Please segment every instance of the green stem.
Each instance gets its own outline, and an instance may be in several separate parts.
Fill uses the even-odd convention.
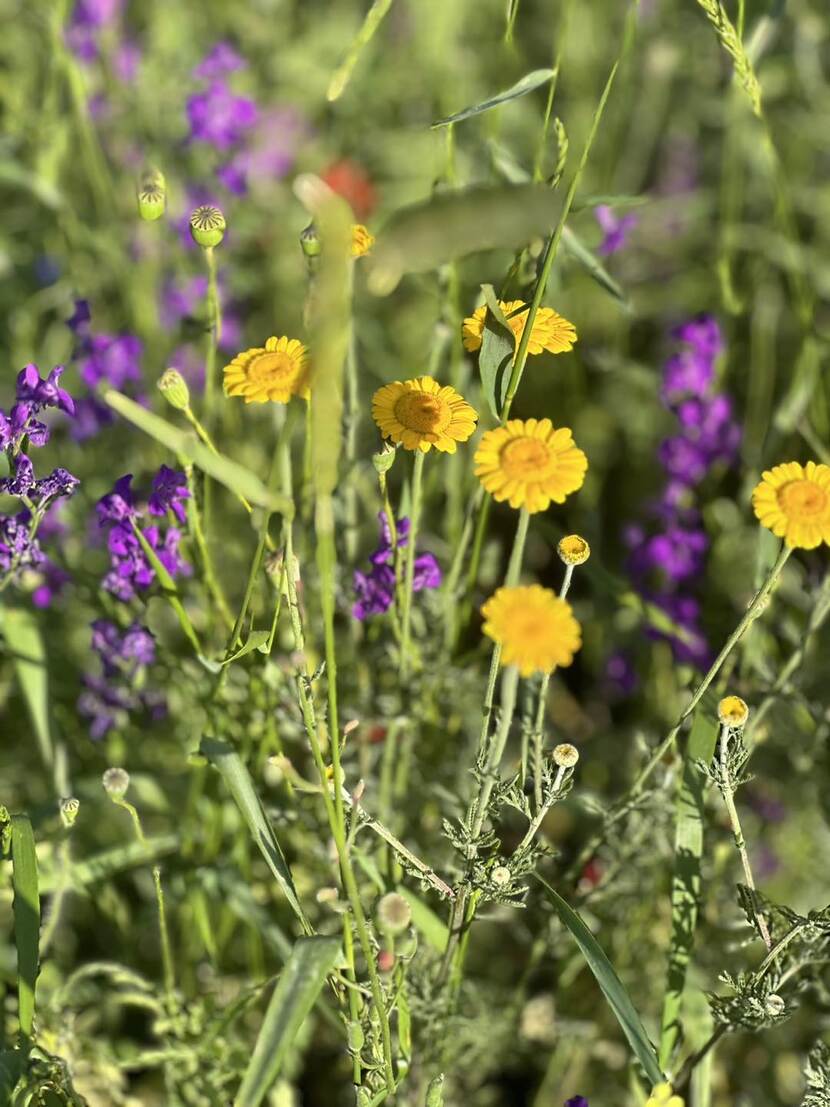
[[[418,449],[414,460],[411,495],[410,528],[405,554],[404,584],[399,675],[402,684],[408,679],[410,670],[411,624],[415,554],[420,519],[422,496],[423,472],[425,453]]]
[[[208,246],[203,249],[208,273],[208,290],[207,294],[208,316],[208,341],[205,370],[205,411],[208,422],[212,424],[216,400],[216,357],[218,344],[221,339],[221,308],[218,294],[217,277],[217,270],[214,247]]]

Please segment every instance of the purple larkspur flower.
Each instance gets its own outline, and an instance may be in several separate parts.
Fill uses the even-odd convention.
[[[97,653],[102,663],[105,673],[109,674],[119,671],[127,664],[132,672],[137,666],[147,666],[153,663],[156,655],[155,640],[151,632],[139,623],[134,621],[123,633],[111,620],[97,619],[91,625],[92,632],[91,643],[92,649]]]
[[[96,511],[100,526],[110,523],[122,523],[126,520],[137,517],[137,511],[135,507],[131,485],[133,474],[126,474],[116,481],[112,491],[100,499],[96,505]]]
[[[589,1102],[584,1096],[578,1095],[571,1098],[566,1101],[564,1107],[589,1107]]]
[[[15,516],[7,515],[0,515],[0,570],[7,572],[28,567],[37,567],[45,561],[45,557],[36,538],[30,536],[29,516],[26,511]]]
[[[187,486],[185,474],[162,465],[153,481],[152,492],[149,498],[148,507],[150,514],[163,517],[171,509],[181,524],[186,522],[186,510],[183,502],[192,497]]]
[[[664,369],[661,393],[664,403],[670,406],[686,397],[705,395],[712,383],[714,372],[713,359],[694,350],[686,349],[668,359]]]
[[[724,350],[724,341],[720,326],[715,318],[708,314],[702,314],[673,328],[672,335],[680,341],[692,347],[698,354],[711,358],[717,357]]]
[[[688,438],[706,454],[710,464],[720,460],[730,461],[736,456],[741,440],[741,428],[733,421],[732,403],[728,396],[720,394],[709,397],[688,399],[679,405],[675,413]]]
[[[645,545],[644,557],[649,567],[658,570],[670,581],[679,582],[697,576],[703,568],[704,558],[709,545],[707,535],[701,530],[692,530],[675,525],[649,539]]]
[[[606,660],[603,673],[603,684],[606,693],[615,699],[621,699],[632,695],[639,685],[639,677],[628,655],[621,651],[615,651]]]
[[[125,724],[130,710],[135,707],[135,697],[127,690],[112,684],[104,677],[87,674],[83,677],[84,690],[77,701],[78,714],[89,721],[90,737],[95,741],[101,741],[114,727]]]
[[[602,256],[608,256],[614,254],[624,247],[629,233],[638,223],[638,217],[633,212],[618,218],[609,205],[598,205],[594,210],[595,217],[603,233],[603,239],[596,251]]]
[[[89,302],[84,299],[78,299],[74,301],[73,314],[66,320],[66,324],[73,333],[84,336],[91,321],[91,312]]]
[[[371,615],[381,614],[389,610],[394,600],[395,592],[394,554],[391,543],[391,534],[385,512],[378,515],[381,527],[380,547],[369,556],[373,567],[367,574],[357,569],[354,574],[353,583],[356,599],[352,609],[353,616],[361,622]],[[435,556],[428,552],[416,554],[414,561],[413,591],[418,592],[425,589],[433,589],[441,586],[442,574]],[[398,548],[404,548],[408,544],[410,525],[409,520],[404,517],[396,524]]]
[[[73,495],[81,481],[63,467],[57,467],[47,476],[36,481],[33,491],[32,499],[38,504]]]
[[[225,41],[219,41],[211,50],[197,67],[192,71],[194,77],[208,80],[212,80],[246,67],[246,61],[234,48],[231,44]]]
[[[217,176],[224,186],[235,195],[244,195],[250,186],[258,184],[270,185],[273,181],[283,178],[294,165],[298,148],[309,129],[305,121],[294,107],[275,108],[263,115],[241,149],[237,150],[228,161],[218,169]]]
[[[0,480],[0,492],[17,497],[26,496],[35,484],[34,467],[31,461],[27,455],[20,453],[13,459],[14,475]]]
[[[214,78],[206,89],[188,97],[186,107],[191,139],[204,142],[223,152],[231,149],[241,141],[257,121],[257,107],[253,100],[236,95],[223,78]]]
[[[124,0],[77,0],[72,12],[71,20],[74,24],[98,28],[111,25],[120,14],[124,4]]]
[[[700,617],[700,604],[693,596],[679,594],[650,597],[657,607],[666,612],[683,633],[679,635],[668,633],[654,627],[649,628],[648,633],[650,637],[669,641],[676,660],[704,667],[710,663],[712,654],[699,623]]]
[[[142,59],[142,52],[138,44],[133,41],[126,39],[118,44],[114,52],[112,60],[112,66],[114,74],[122,84],[130,84],[135,80],[138,73],[138,69]]]
[[[667,472],[675,481],[691,485],[698,483],[709,469],[709,456],[704,448],[683,435],[675,435],[663,441],[658,449],[658,458]]]
[[[71,430],[72,436],[76,441],[81,442],[95,436],[104,428],[115,422],[114,412],[95,395],[80,396],[76,402],[76,413]]]
[[[72,579],[68,573],[48,558],[45,558],[42,564],[37,567],[40,578],[31,595],[32,603],[36,608],[43,609],[50,607],[57,597],[61,594],[65,587]]]
[[[84,348],[84,355],[79,364],[79,369],[82,381],[90,390],[95,389],[99,382],[105,381],[117,389],[122,389],[128,381],[141,381],[141,370],[140,363],[143,347],[141,340],[134,335],[126,334],[116,335],[100,334],[89,337]]]
[[[72,397],[59,385],[59,380],[64,371],[64,366],[58,365],[51,370],[47,378],[41,379],[37,365],[30,363],[22,369],[18,375],[16,385],[16,397],[19,402],[30,404],[33,413],[47,407],[56,407],[70,415],[74,414],[74,403]]]

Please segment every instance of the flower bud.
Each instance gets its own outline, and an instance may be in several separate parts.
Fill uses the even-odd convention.
[[[718,718],[721,725],[736,729],[741,728],[747,723],[749,709],[745,701],[737,696],[731,695],[722,699],[718,705]]]
[[[321,249],[320,239],[315,226],[312,222],[300,233],[300,241],[301,247],[306,258],[314,258],[320,255]]]
[[[580,565],[587,561],[590,555],[590,548],[588,542],[579,535],[573,534],[562,538],[558,544],[557,549],[560,558],[565,565],[570,566]]]
[[[146,173],[139,182],[137,194],[139,216],[146,221],[154,221],[160,218],[164,213],[166,204],[166,186],[163,174],[157,170],[151,170]]]
[[[79,810],[79,799],[72,797],[61,799],[59,808],[61,820],[64,826],[68,828],[73,825],[77,817]]]
[[[769,1017],[776,1018],[780,1017],[784,1012],[786,1008],[785,1002],[781,996],[776,993],[770,993],[766,998],[764,1004],[766,1013]]]
[[[400,894],[392,892],[385,895],[380,899],[376,907],[376,917],[379,930],[388,935],[396,935],[404,932],[409,926],[411,919],[411,909],[409,904]]]
[[[371,234],[366,227],[360,224],[353,224],[352,229],[351,254],[353,258],[358,258],[364,256],[369,253],[376,239]]]
[[[500,865],[495,867],[492,871],[490,878],[493,884],[499,887],[505,887],[510,883],[512,878],[509,868]]]
[[[569,743],[562,743],[555,747],[553,753],[553,757],[555,764],[561,768],[573,768],[577,763],[579,759],[579,753],[575,746]]]
[[[157,386],[168,403],[176,410],[185,411],[190,407],[190,396],[187,384],[181,374],[174,368],[168,368],[157,381]]]
[[[130,779],[129,775],[126,770],[119,767],[111,767],[106,770],[102,777],[102,783],[105,790],[111,797],[117,798],[123,796],[129,787]]]
[[[384,949],[379,952],[377,960],[377,964],[378,970],[382,973],[387,973],[391,972],[395,965],[395,955],[393,951]]]
[[[375,469],[379,475],[387,473],[393,464],[395,460],[397,452],[394,446],[388,443],[384,443],[383,448],[372,455],[372,462]]]
[[[222,242],[226,228],[225,217],[219,208],[211,205],[202,205],[194,210],[190,217],[190,223],[191,235],[196,244],[204,248],[215,247]]]

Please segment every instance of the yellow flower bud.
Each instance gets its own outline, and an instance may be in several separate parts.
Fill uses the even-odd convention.
[[[560,558],[565,565],[571,566],[580,565],[587,561],[590,555],[590,547],[586,540],[577,534],[565,536],[558,544],[557,549]]]
[[[737,696],[731,695],[722,699],[718,705],[718,719],[722,725],[736,729],[744,726],[748,720],[749,709],[745,701]]]

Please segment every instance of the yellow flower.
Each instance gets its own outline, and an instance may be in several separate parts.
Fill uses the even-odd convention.
[[[544,350],[556,354],[571,350],[578,337],[574,325],[565,319],[552,309],[540,307],[536,314],[528,346],[528,354],[539,354]],[[480,306],[471,317],[464,318],[462,330],[463,346],[469,351],[476,351],[481,347],[487,306]],[[511,317],[511,313],[523,307],[523,300],[506,302],[499,301],[499,305],[506,317],[517,342],[523,333],[529,309],[527,307]]]
[[[434,445],[438,451],[455,453],[457,443],[466,441],[474,433],[477,414],[456,390],[449,386],[441,386],[432,377],[424,376],[403,382],[397,381],[382,387],[374,395],[372,403],[372,415],[383,436],[408,449],[426,452]]]
[[[737,696],[731,695],[722,699],[718,704],[718,719],[722,725],[734,728],[743,727],[748,719],[749,709],[745,701]]]
[[[671,1085],[667,1083],[661,1083],[654,1088],[651,1095],[646,1103],[646,1107],[684,1107],[684,1102],[681,1097],[673,1094]]]
[[[554,428],[550,419],[509,420],[505,426],[484,433],[475,454],[475,473],[485,488],[499,502],[507,500],[512,508],[525,508],[532,514],[547,509],[551,501],[562,504],[568,495],[582,486],[588,465],[586,455],[575,446],[570,428]]]
[[[358,224],[352,225],[352,232],[351,253],[354,258],[358,258],[368,254],[374,245],[375,239],[364,225]]]
[[[823,541],[830,544],[830,467],[809,460],[805,467],[797,462],[784,463],[764,472],[761,480],[752,493],[753,508],[758,519],[778,537],[783,537],[789,547],[813,549]]]
[[[481,610],[484,618],[483,632],[502,647],[501,662],[506,665],[516,665],[524,678],[536,672],[549,673],[555,668],[569,666],[581,644],[581,630],[569,604],[550,590],[535,584],[529,586],[501,587],[486,601]]]
[[[242,396],[246,403],[287,402],[294,395],[307,396],[309,367],[307,348],[297,339],[269,337],[263,348],[252,348],[238,354],[224,369],[224,391],[229,396]]]
[[[579,535],[574,534],[563,537],[558,544],[557,549],[560,558],[565,565],[572,566],[580,565],[586,562],[590,556],[590,547],[587,541]]]

